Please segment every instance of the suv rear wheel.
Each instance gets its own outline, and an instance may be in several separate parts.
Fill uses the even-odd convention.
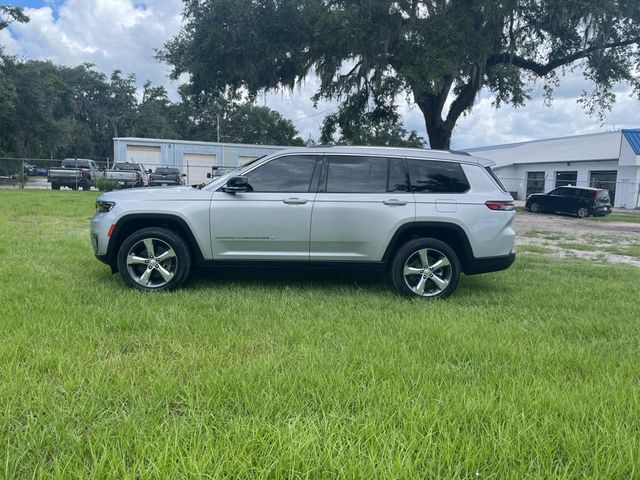
[[[426,298],[443,298],[448,296],[456,289],[459,279],[461,269],[459,260],[455,252],[445,243],[439,240],[430,238],[422,238],[407,242],[397,252],[394,258],[391,269],[391,277],[395,287],[400,292],[410,296]]]
[[[146,228],[135,232],[125,239],[118,252],[117,262],[119,271],[123,279],[128,286],[145,291],[155,291],[168,290],[178,287],[185,281],[189,274],[191,266],[191,255],[183,239],[171,231],[161,228]]]
[[[589,216],[589,209],[585,207],[581,207],[577,209],[576,213],[579,218],[585,218]]]

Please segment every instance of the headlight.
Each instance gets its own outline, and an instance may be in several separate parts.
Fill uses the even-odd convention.
[[[97,202],[96,200],[96,212],[99,213],[106,213],[112,210],[116,203],[107,201],[102,201],[98,200]]]

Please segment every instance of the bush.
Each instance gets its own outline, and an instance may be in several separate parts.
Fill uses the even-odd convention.
[[[96,188],[100,191],[105,192],[107,191],[118,190],[120,187],[118,180],[101,177],[96,179],[95,184]]]

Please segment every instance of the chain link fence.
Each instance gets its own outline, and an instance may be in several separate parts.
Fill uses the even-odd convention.
[[[9,158],[0,158],[0,188],[43,189],[52,189],[51,171],[62,169],[63,159]],[[151,162],[147,162],[143,165],[145,172],[139,186],[147,186],[149,179],[149,171],[156,172],[159,167],[175,169],[175,176],[173,173],[168,179],[168,184],[175,184],[179,182],[186,185],[195,185],[208,182],[212,179],[228,172],[236,167],[188,162],[183,165],[174,166]],[[89,173],[90,180],[76,168],[69,168],[69,173],[65,182],[60,188],[67,189],[96,189],[101,183],[99,179],[104,177],[104,172],[113,167],[113,160],[106,158],[84,158],[77,161],[88,160],[94,162],[96,168],[94,172]],[[58,185],[53,181],[53,188],[57,189]]]

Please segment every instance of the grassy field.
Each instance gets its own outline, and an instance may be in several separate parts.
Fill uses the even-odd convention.
[[[88,218],[92,215],[95,194],[87,192],[0,191],[0,478],[470,478],[474,479],[575,478],[619,479],[640,477],[640,269],[522,255],[508,272],[463,278],[457,294],[445,301],[428,303],[400,298],[382,281],[365,277],[288,274],[233,277],[229,274],[197,275],[181,291],[148,295],[125,288],[119,277],[93,258],[88,237]]]

